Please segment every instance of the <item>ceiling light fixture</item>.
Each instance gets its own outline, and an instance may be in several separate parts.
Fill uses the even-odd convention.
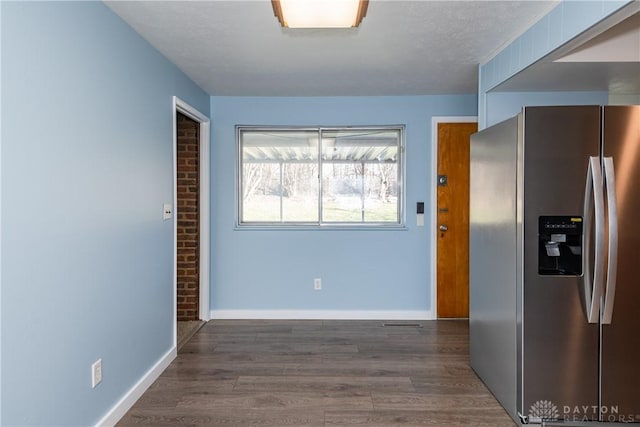
[[[272,5],[274,13],[283,27],[292,28],[348,28],[357,27],[365,16],[367,11],[369,0],[272,0]]]

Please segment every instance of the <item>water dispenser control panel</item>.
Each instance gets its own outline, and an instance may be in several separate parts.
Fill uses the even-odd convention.
[[[538,231],[538,274],[543,275],[559,275],[578,276],[582,275],[583,233],[582,216],[540,216]]]

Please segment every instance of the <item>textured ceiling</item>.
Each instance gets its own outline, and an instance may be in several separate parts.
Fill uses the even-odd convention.
[[[244,0],[216,1],[107,1],[107,5],[161,52],[211,95],[258,96],[373,95],[403,95],[475,93],[477,89],[477,66],[521,33],[556,5],[558,1],[435,1],[371,0],[366,17],[359,29],[323,30],[297,30],[281,28],[273,13],[270,0],[250,1]]]

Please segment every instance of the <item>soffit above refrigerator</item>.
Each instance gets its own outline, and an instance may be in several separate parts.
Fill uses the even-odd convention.
[[[563,91],[605,91],[615,94],[633,94],[640,95],[640,3],[635,2],[619,13],[615,14],[537,62],[496,87],[493,92]]]

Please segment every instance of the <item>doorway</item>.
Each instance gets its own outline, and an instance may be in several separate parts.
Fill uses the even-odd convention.
[[[175,208],[174,231],[174,313],[174,342],[178,350],[210,317],[209,290],[209,179],[209,119],[178,98],[174,98],[174,204]]]
[[[469,310],[469,165],[470,136],[478,130],[475,118],[461,118],[455,121],[443,119],[434,123],[436,156],[437,162],[436,198],[434,206],[436,206],[434,235],[436,259],[435,268],[434,307],[437,318],[467,318]]]
[[[177,322],[199,321],[199,246],[200,242],[199,217],[199,194],[200,190],[199,181],[199,126],[197,122],[181,113],[176,111],[177,133],[177,203],[176,207],[177,235]]]

